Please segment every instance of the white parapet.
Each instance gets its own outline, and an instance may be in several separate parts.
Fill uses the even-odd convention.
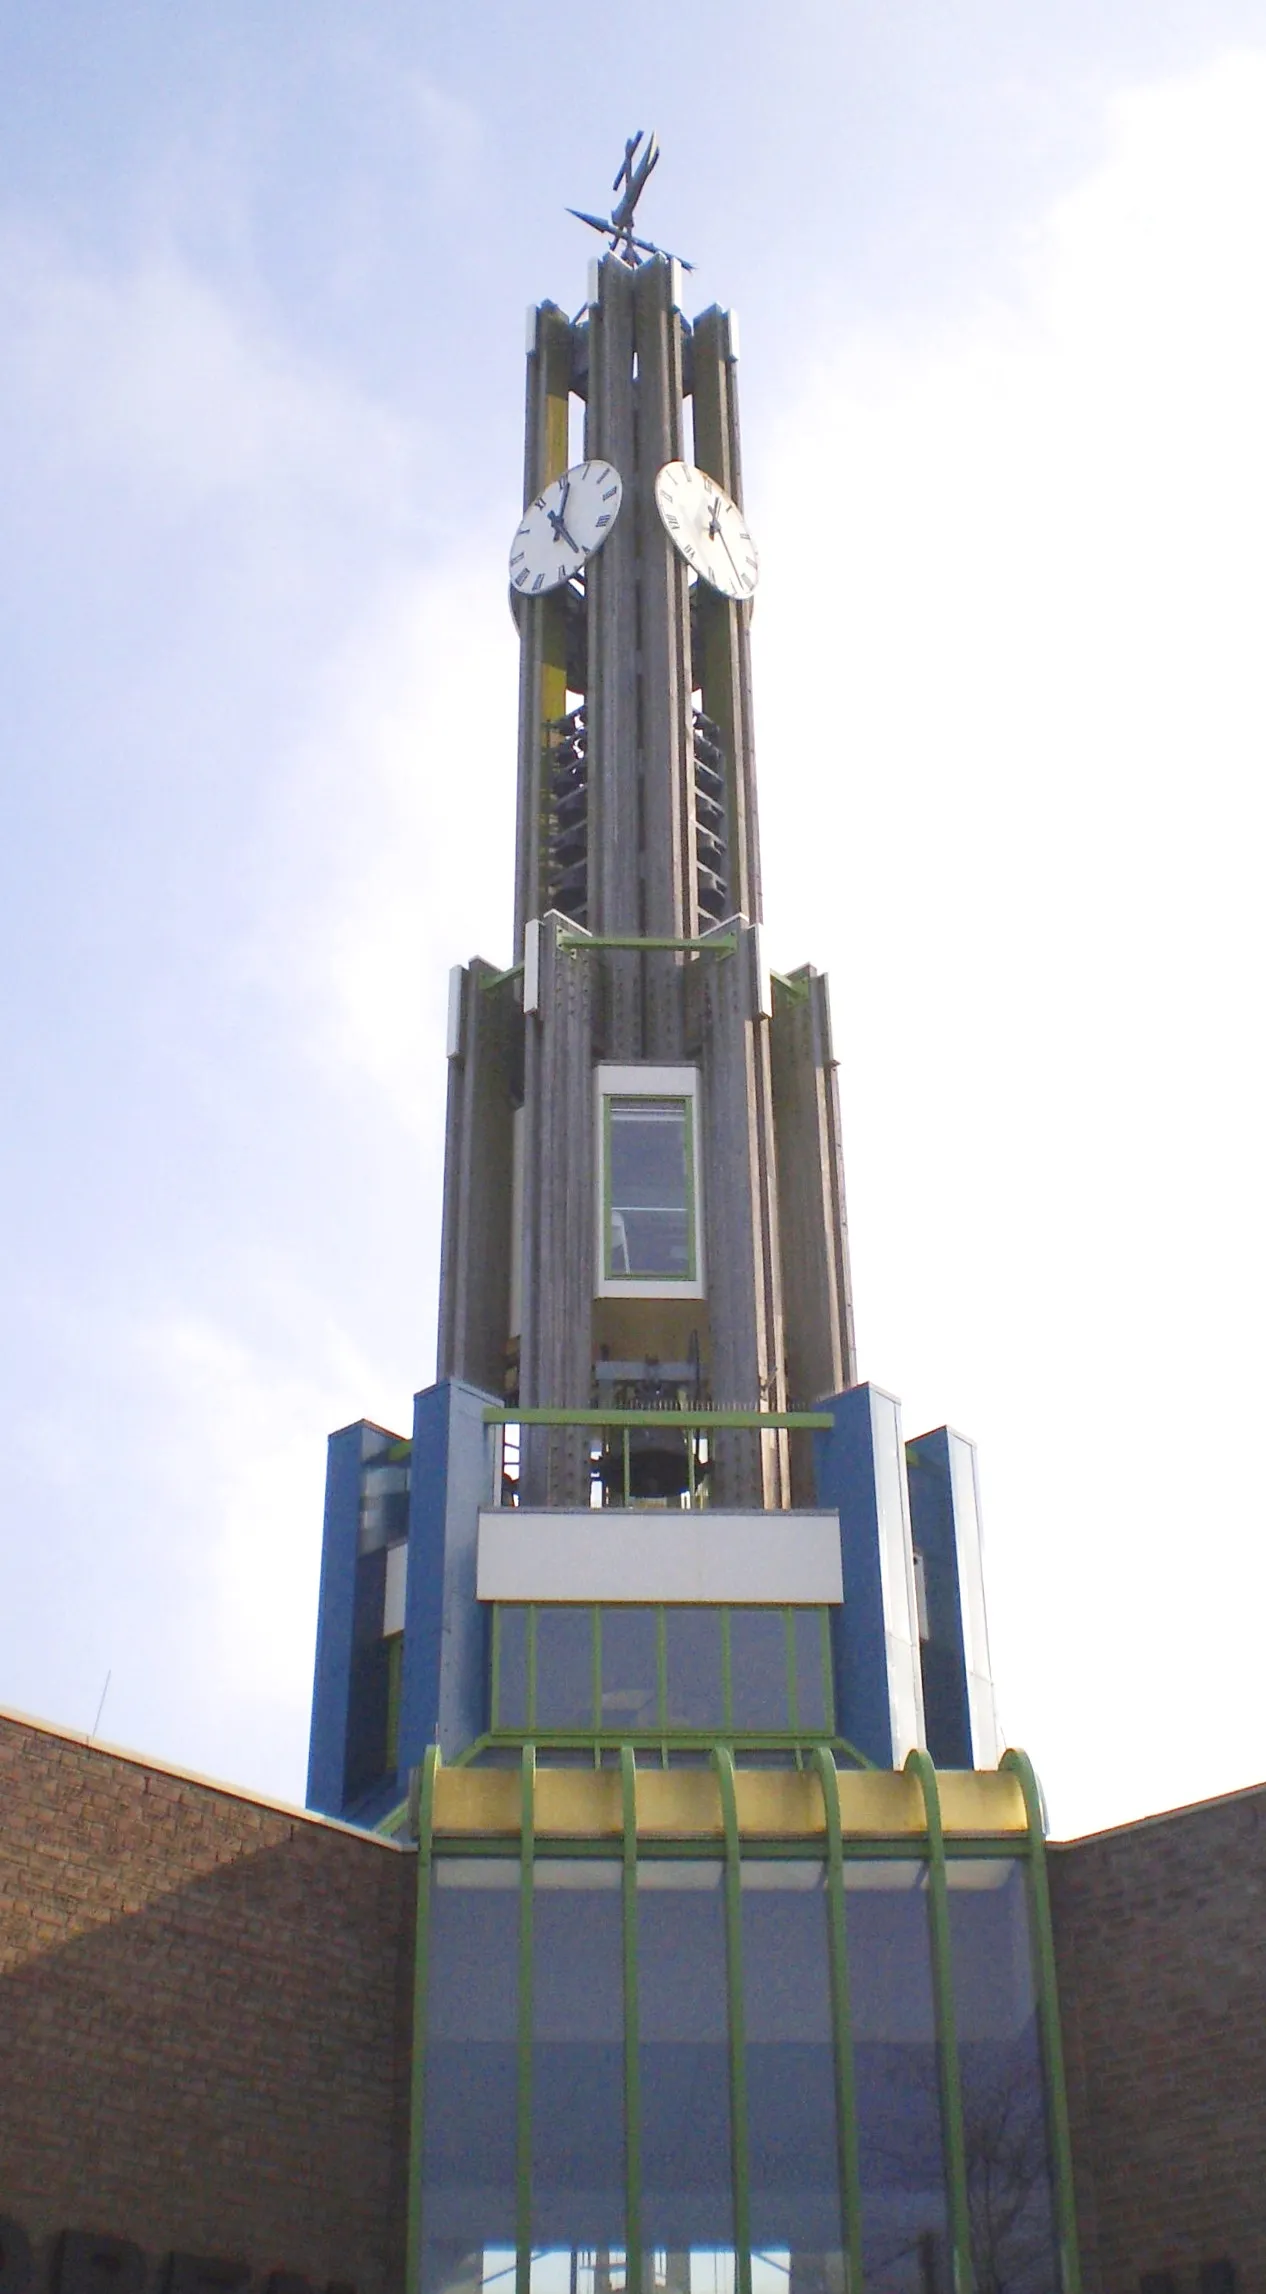
[[[482,1509],[479,1520],[477,1594],[484,1601],[563,1603],[816,1605],[841,1603],[843,1597],[839,1521],[836,1511],[651,1511],[613,1508],[564,1510]]]

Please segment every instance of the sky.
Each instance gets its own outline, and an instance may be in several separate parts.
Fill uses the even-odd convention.
[[[907,1435],[947,1421],[979,1442],[993,1654],[1005,1734],[1033,1754],[1062,1837],[1258,1781],[1266,1770],[1266,1718],[1257,1688],[1265,1523],[1254,1459],[1266,1386],[1261,872],[1266,588],[1266,7],[1261,0],[694,0],[620,16],[546,0],[308,0],[302,9],[169,0],[0,5],[0,1167],[7,1213],[0,1262],[0,1704],[291,1800],[304,1792],[326,1432],[362,1415],[403,1431],[434,1363],[448,966],[476,953],[509,962],[516,662],[504,563],[520,500],[524,305],[583,302],[589,245],[565,207],[602,205],[626,133],[654,124],[665,155],[643,205],[650,232],[696,261],[689,293],[740,312],[746,510],[762,556],[753,642],[769,956],[831,974],[862,1373],[901,1397]]]

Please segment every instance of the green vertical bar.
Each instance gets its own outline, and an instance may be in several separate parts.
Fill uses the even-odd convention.
[[[1056,2216],[1063,2294],[1080,2294],[1081,2283],[1070,2128],[1068,2116],[1053,1931],[1040,1790],[1028,1755],[1012,1748],[1005,1752],[999,1766],[1017,1777],[1024,1798],[1029,1838],[1028,1874],[1039,2022],[1046,2079],[1048,2124],[1055,2185]]]
[[[534,1729],[537,1723],[537,1605],[531,1602],[525,1611],[526,1675],[525,1699],[527,1727]]]
[[[820,1612],[820,1633],[824,1691],[824,1710],[828,1726],[832,1735],[836,1733],[835,1689],[830,1630],[830,1611],[824,1606]]]
[[[421,1768],[417,1847],[412,2047],[410,2069],[409,2150],[406,2227],[406,2283],[408,2294],[420,2294],[421,2274],[425,2074],[435,1779],[439,1764],[439,1746],[428,1746]]]
[[[837,2140],[845,2247],[845,2287],[848,2294],[860,2294],[863,2280],[861,2194],[858,2123],[847,1949],[846,1911],[837,1769],[829,1747],[819,1744],[812,1751],[823,1793],[826,1834],[827,1900],[831,1998],[836,2090]]]
[[[630,1430],[626,1425],[622,1432],[623,1490],[623,1501],[625,1509],[629,1508],[631,1493],[630,1453]]]
[[[923,1798],[928,1844],[928,1886],[933,1986],[936,2022],[943,2139],[947,2177],[954,2294],[972,2294],[973,2275],[964,2129],[954,1999],[947,1877],[938,1785],[934,1765],[926,1750],[916,1747],[906,1756],[905,1769],[917,1777]]]
[[[741,1866],[733,1751],[726,1745],[714,1745],[712,1756],[720,1792],[725,1846],[725,1912],[729,2030],[731,2145],[737,2294],[751,2294],[752,2287],[744,1996],[742,1970]]]
[[[793,1733],[798,1732],[800,1724],[796,1664],[795,1629],[795,1611],[789,1607],[783,1610],[788,1710],[788,1726]]]
[[[722,1605],[720,1615],[721,1658],[723,1701],[722,1714],[722,1726],[728,1734],[733,1731],[733,1690],[731,1612],[728,1605]]]
[[[534,1830],[535,1751],[531,1744],[523,1746],[521,1777],[519,1992],[518,2019],[516,2116],[516,2294],[530,2294],[531,2250],[531,2100],[533,2017]]]
[[[637,1879],[636,1779],[634,1747],[624,1744],[620,1749],[623,1834],[622,1890],[623,1894],[623,1994],[624,2016],[626,2263],[625,2283],[627,2294],[642,2294],[641,2216],[641,2114],[637,1928],[638,1906]]]
[[[593,1726],[596,1732],[602,1728],[602,1626],[600,1604],[594,1604],[592,1612],[592,1676]]]
[[[502,1605],[494,1602],[492,1616],[491,1640],[489,1726],[494,1731],[499,1727],[500,1713],[500,1690]]]
[[[661,1603],[656,1610],[657,1692],[658,1727],[662,1733],[667,1730],[667,1641],[665,1608]]]

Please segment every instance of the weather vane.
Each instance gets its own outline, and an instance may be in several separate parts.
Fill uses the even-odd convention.
[[[626,141],[623,163],[613,182],[613,190],[620,194],[608,219],[574,209],[566,211],[610,240],[610,251],[619,254],[628,267],[637,268],[644,255],[665,255],[669,252],[634,234],[632,226],[638,201],[661,154],[653,129],[645,134],[645,144],[639,155],[645,131],[639,130]],[[691,270],[694,266],[684,258],[676,257],[684,269]]]

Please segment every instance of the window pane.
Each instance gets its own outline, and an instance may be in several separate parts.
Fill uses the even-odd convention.
[[[974,2267],[979,2287],[1006,2287],[1010,2294],[1052,2294],[1059,2282],[1046,2127],[1041,2055],[1030,1954],[1029,1919],[1024,1869],[1016,1859],[960,1860],[948,1864],[950,1928]]]
[[[747,2068],[752,2239],[754,2249],[784,2255],[792,2284],[823,2294],[843,2289],[843,2252],[824,1866],[816,1862],[751,1860],[742,1865],[742,1936]]]
[[[593,1725],[593,1611],[587,1606],[541,1608],[538,1612],[536,1721],[542,1729],[591,1729]]]
[[[527,1674],[526,1657],[527,1611],[522,1607],[502,1605],[498,1609],[499,1657],[498,1666],[498,1709],[493,1725],[502,1728],[521,1729],[527,1726]]]
[[[825,1611],[807,1608],[793,1611],[795,1643],[798,1727],[808,1731],[827,1731],[830,1726],[826,1697],[823,1650]]]
[[[534,1966],[532,2092],[532,2248],[567,2256],[580,2249],[621,2249],[624,2242],[624,2096],[621,1874],[619,1862],[537,1858],[534,1873]],[[551,2277],[533,2261],[533,2288]]]
[[[732,2251],[732,2226],[725,1939],[721,1862],[646,1861],[638,1866],[638,1926],[644,2247],[682,2257],[692,2249]],[[711,2284],[711,2262],[691,2274],[691,2283]]]
[[[688,1151],[688,1109],[686,1101],[615,1097],[608,1101],[609,1275],[687,1280],[692,1277],[691,1192]]]
[[[853,2024],[862,2194],[864,2268],[867,2294],[924,2294],[928,2286],[949,2287],[951,2281],[939,2103],[938,2066],[924,1867],[916,1863],[845,1860],[850,1991]]]
[[[656,1616],[653,1609],[608,1607],[602,1613],[602,1727],[608,1731],[626,1730],[633,1732],[658,1728]]]
[[[707,1728],[719,1731],[724,1726],[720,1609],[669,1607],[666,1612],[668,1726]]]
[[[777,1731],[789,1729],[786,1628],[783,1611],[735,1608],[730,1613],[733,1726],[742,1730]]]
[[[429,1958],[423,2175],[426,2198],[422,2281],[426,2294],[484,2283],[502,2266],[489,2250],[514,2248],[519,1867],[516,1860],[437,1858],[433,1873]]]

